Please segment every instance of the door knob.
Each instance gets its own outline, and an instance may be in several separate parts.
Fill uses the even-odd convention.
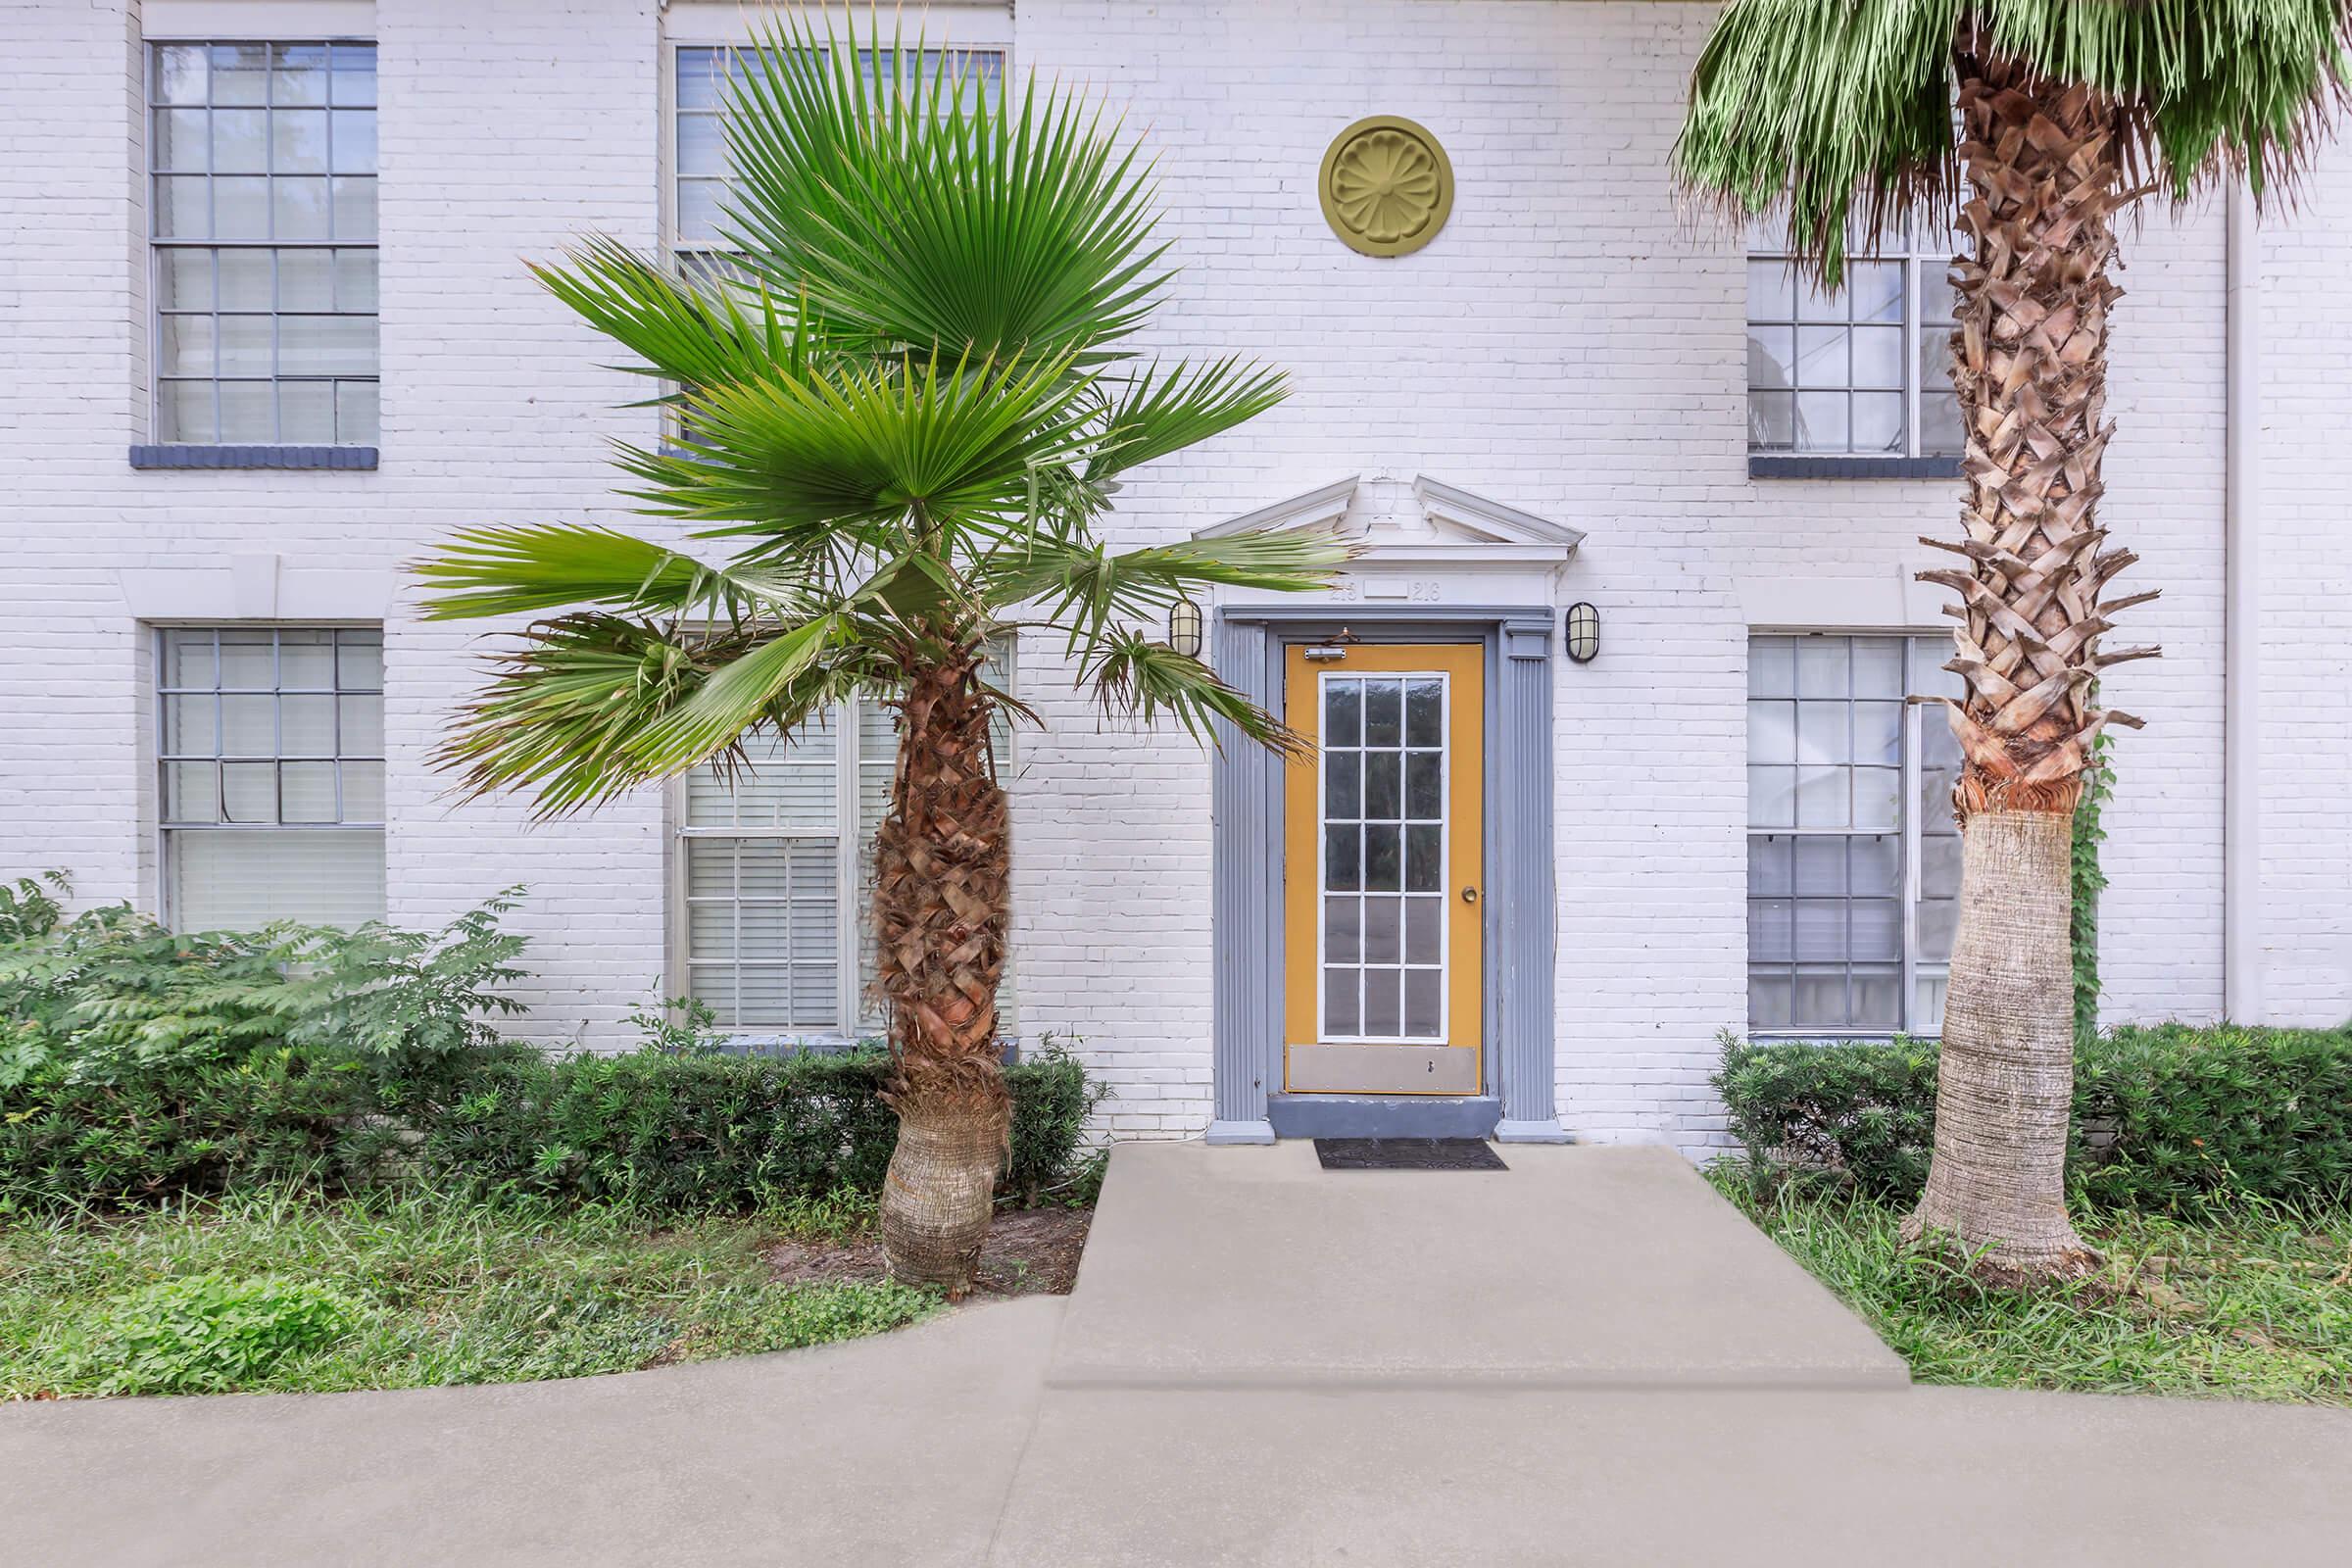
[[[1479,889],[1474,886],[1463,886],[1460,896],[1463,902],[1474,905],[1478,902],[1480,896]]]

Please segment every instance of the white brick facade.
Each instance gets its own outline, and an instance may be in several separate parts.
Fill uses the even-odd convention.
[[[1154,334],[1172,352],[1252,352],[1292,371],[1292,400],[1256,424],[1148,472],[1121,503],[1123,540],[1165,540],[1351,474],[1437,477],[1588,532],[1559,595],[1602,608],[1602,658],[1557,669],[1558,1099],[1565,1125],[1590,1137],[1712,1142],[1714,1033],[1745,1017],[1743,664],[1752,608],[1788,580],[1851,581],[1855,607],[1884,605],[1956,512],[1949,481],[1750,480],[1746,461],[1741,244],[1680,214],[1664,167],[1711,6],[1562,0],[1020,0],[1011,65],[1091,84],[1150,137],[1179,276]],[[452,808],[423,760],[469,682],[472,632],[415,622],[397,569],[460,524],[566,518],[656,528],[611,504],[605,443],[650,430],[606,347],[532,284],[520,266],[593,230],[647,248],[658,242],[664,27],[731,9],[646,0],[379,0],[383,434],[378,471],[132,471],[125,450],[148,438],[138,0],[41,0],[0,8],[0,871],[69,868],[80,900],[156,899],[146,618],[198,617],[274,556],[278,615],[383,618],[390,698],[390,917],[424,925],[513,882],[530,886],[533,1031],[551,1041],[624,1045],[623,1015],[662,975],[664,808],[652,796],[560,827],[528,827],[518,806]],[[2111,1018],[2216,1017],[2223,1007],[2224,226],[2218,198],[2128,236],[2106,521],[2144,558],[2133,582],[2166,590],[2129,628],[2168,656],[2118,671],[2114,699],[2152,724],[2120,740],[2103,949]],[[2352,374],[2352,153],[2328,158],[2300,214],[2266,221],[2262,249],[2262,958],[2267,1021],[2335,1023],[2352,1010],[2352,530],[2341,399]],[[1105,724],[1062,684],[1053,649],[1024,649],[1020,684],[1048,724],[1018,741],[1016,920],[1024,1030],[1075,1034],[1115,1090],[1105,1120],[1120,1135],[1196,1135],[1209,1120],[1210,766],[1182,736]],[[1339,245],[1316,208],[1315,170],[1334,132],[1373,112],[1410,116],[1442,137],[1459,180],[1449,226],[1414,257],[1372,261]],[[306,0],[250,0],[241,13],[282,12],[299,37]]]

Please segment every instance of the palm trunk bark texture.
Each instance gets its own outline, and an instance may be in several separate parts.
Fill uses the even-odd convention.
[[[911,674],[905,697],[891,808],[877,834],[875,901],[878,985],[889,1006],[893,1073],[886,1095],[902,1125],[879,1206],[884,1250],[894,1274],[963,1295],[971,1286],[991,1216],[994,1190],[1008,1149],[1009,1102],[1001,1068],[996,999],[1004,964],[1008,909],[1008,813],[995,772],[987,703],[979,686],[980,654],[973,647]]]
[[[1957,593],[1954,670],[1966,688],[1947,712],[1965,759],[1953,805],[1964,834],[1960,924],[1951,960],[1932,1175],[1906,1233],[1946,1239],[1996,1271],[2029,1277],[2073,1274],[2096,1260],[2067,1219],[2063,1169],[2074,1080],[2070,934],[2070,824],[2100,729],[2138,720],[2096,708],[2099,669],[2155,650],[2099,651],[2114,612],[2154,595],[2102,600],[2107,585],[2134,557],[2109,548],[2097,517],[2103,455],[2114,428],[2104,417],[2109,311],[2123,292],[2111,281],[2114,214],[2138,194],[2126,188],[2119,109],[2082,86],[2051,81],[1962,39],[1960,164],[1971,194],[1959,217],[1970,247],[1954,264],[1953,373],[1965,429],[1967,497],[1959,541],[1923,540],[1962,559],[1954,567],[1920,574]]]

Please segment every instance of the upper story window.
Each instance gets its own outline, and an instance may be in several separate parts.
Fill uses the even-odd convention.
[[[1958,455],[1964,446],[1949,371],[1949,336],[1953,325],[1948,248],[1910,248],[1890,240],[1849,262],[1841,285],[1832,291],[1799,276],[1785,252],[1752,250],[1746,269],[1750,452],[1895,459]]]
[[[897,711],[882,702],[860,698],[829,710],[786,741],[770,733],[748,738],[745,762],[732,770],[708,764],[690,771],[676,793],[676,941],[685,994],[712,1008],[719,1026],[748,1033],[843,1036],[878,1033],[885,1019],[874,995],[875,942],[871,916],[875,834],[888,808],[897,757]],[[994,649],[987,678],[1001,689],[1011,689],[1010,651]],[[999,777],[1009,777],[1009,730],[1001,720],[992,728]],[[1013,1030],[1012,978],[1008,962],[999,998],[1000,1028]]]
[[[723,249],[717,230],[728,172],[721,118],[725,82],[757,67],[752,50],[716,45],[681,45],[675,49],[669,240],[672,253],[688,260]],[[887,71],[895,69],[910,80],[919,70],[927,85],[944,67],[952,79],[984,93],[992,103],[1002,90],[1003,51],[984,49],[923,50],[859,52],[870,81],[882,83]]]
[[[249,929],[281,919],[351,926],[385,915],[384,719],[381,629],[283,627],[248,624],[161,629],[157,634],[159,792],[165,916],[176,930]]]
[[[1748,989],[1751,1031],[1817,1035],[1938,1032],[1956,916],[1961,848],[1949,802],[1961,759],[1940,708],[1905,706],[1906,694],[1959,696],[1957,680],[1939,668],[1952,645],[1939,637],[1760,635],[1749,640],[1748,762]]]
[[[156,304],[154,439],[162,444],[374,446],[378,438],[376,153],[376,48],[371,42],[157,42],[149,50],[152,296]]]

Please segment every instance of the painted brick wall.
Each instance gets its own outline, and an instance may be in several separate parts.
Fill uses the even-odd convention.
[[[147,797],[144,653],[118,581],[122,569],[220,570],[232,554],[274,552],[288,571],[330,567],[391,573],[452,528],[476,521],[620,516],[602,503],[604,443],[651,429],[632,379],[595,368],[612,357],[530,282],[520,264],[592,229],[647,244],[656,238],[659,32],[653,0],[409,0],[384,10],[379,33],[383,458],[377,472],[130,471],[124,453],[146,435],[138,13],[121,3],[17,6],[0,11],[0,48],[28,68],[3,74],[5,339],[0,345],[0,448],[12,563],[0,585],[1,867],[67,866],[84,903],[155,894],[140,812]],[[563,827],[527,829],[514,807],[457,808],[423,760],[469,673],[474,629],[424,628],[397,607],[388,618],[389,914],[403,924],[434,923],[507,884],[532,890],[518,926],[535,936],[532,1029],[548,1038],[612,1042],[623,1011],[661,973],[661,816],[655,802]]]
[[[1152,133],[1185,276],[1159,330],[1173,347],[1259,349],[1294,372],[1292,403],[1207,453],[1170,463],[1122,512],[1137,537],[1166,537],[1354,471],[1427,472],[1590,531],[1561,594],[1603,607],[1604,657],[1558,672],[1559,1086],[1562,1115],[1579,1133],[1702,1145],[1719,1136],[1720,1112],[1705,1085],[1717,1029],[1744,1018],[1744,579],[1817,575],[1869,585],[1933,563],[1915,536],[1951,531],[1957,505],[1944,482],[1749,481],[1744,459],[1743,272],[1739,238],[1684,219],[1663,176],[1688,73],[1712,12],[1684,4],[1049,5],[1020,10],[1021,62],[1100,83]],[[2210,1016],[2220,1007],[2221,227],[2217,211],[2157,212],[2131,243],[2130,301],[2118,334],[2111,516],[2168,594],[2142,620],[2175,657],[2118,671],[2118,698],[2159,722],[2124,742],[2107,917],[2111,1017]],[[1116,1012],[1088,1026],[1107,1043],[1192,1041],[1207,1028],[1206,996],[1166,979],[1204,969],[1209,952],[1198,804],[1205,782],[1178,752],[1144,774],[1124,819],[1171,820],[1146,865],[1097,858],[1097,822],[1120,801],[1101,774],[1111,743],[1074,707],[1049,710],[1090,768],[1086,817],[1043,808],[1022,819],[1025,932],[1033,948],[1062,949],[1055,923],[1093,933],[1105,906],[1151,928],[1105,998],[1101,936],[1081,940],[1071,991],[1054,993],[1053,961],[1031,958],[1030,1017]],[[1349,120],[1378,111],[1420,119],[1446,143],[1460,184],[1450,226],[1425,252],[1400,263],[1355,258],[1323,229],[1311,183],[1324,145]],[[1165,1080],[1128,1082],[1122,1051],[1110,1064],[1122,1127],[1200,1126],[1208,1088],[1196,1070],[1173,1108]]]
[[[1256,352],[1293,372],[1293,399],[1257,424],[1145,474],[1122,500],[1121,539],[1163,540],[1348,475],[1431,475],[1589,531],[1558,594],[1602,607],[1604,656],[1558,671],[1559,1097],[1567,1124],[1588,1137],[1717,1142],[1713,1034],[1744,1018],[1744,584],[1758,578],[1851,578],[1858,594],[1929,562],[1914,536],[1952,527],[1952,487],[1935,482],[1756,482],[1746,477],[1740,240],[1678,213],[1663,169],[1708,7],[1478,0],[1022,0],[1014,64],[1091,83],[1151,136],[1180,274],[1152,336],[1171,353]],[[562,516],[612,520],[602,443],[649,428],[604,350],[530,285],[518,264],[591,228],[651,244],[658,214],[660,18],[653,0],[407,0],[381,7],[384,440],[378,473],[132,473],[122,454],[144,429],[135,12],[114,3],[0,9],[0,457],[13,560],[0,598],[0,868],[69,865],[85,899],[153,894],[143,862],[143,656],[116,575],[124,568],[215,566],[235,552],[389,571],[460,523]],[[2107,923],[2111,1017],[2210,1016],[2221,1004],[2222,237],[2218,205],[2152,219],[2132,240],[2117,355],[2110,521],[2168,596],[2133,619],[2170,657],[2118,672],[2117,700],[2154,722],[2123,740]],[[1047,722],[1019,740],[1015,922],[1026,1031],[1074,1034],[1114,1088],[1104,1125],[1121,1136],[1195,1135],[1210,1111],[1208,762],[1181,736],[1106,720],[1067,689],[1054,647],[1029,647],[1020,679]],[[2340,1017],[2346,1003],[2347,571],[2336,407],[2352,348],[2352,312],[2331,289],[2347,246],[2352,177],[2339,158],[2325,172],[2321,218],[2272,238],[2268,849],[2274,1011]],[[501,885],[529,885],[537,1033],[610,1047],[662,966],[662,812],[651,798],[574,823],[529,828],[516,806],[454,806],[422,760],[466,687],[472,631],[421,626],[400,609],[389,617],[393,917],[434,921]],[[1417,257],[1381,263],[1347,252],[1322,224],[1312,182],[1332,134],[1371,112],[1409,115],[1443,138],[1459,179],[1450,226]]]
[[[2323,154],[2299,211],[2263,220],[2261,581],[2262,934],[2265,1012],[2270,1021],[2332,1026],[2352,1017],[2352,448],[2345,438],[2347,386],[2352,383],[2352,294],[2343,283],[2352,247],[2352,150],[2339,143]]]

